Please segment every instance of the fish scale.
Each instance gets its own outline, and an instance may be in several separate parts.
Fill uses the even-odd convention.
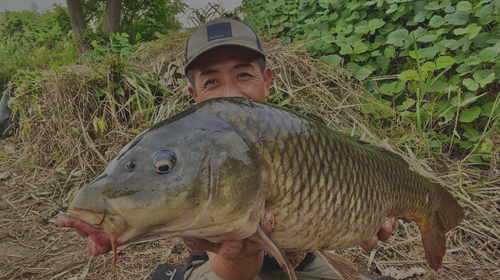
[[[88,238],[87,247],[90,253],[101,254],[113,249],[116,257],[116,247],[126,244],[169,236],[206,239],[212,242],[247,238],[277,259],[287,272],[292,280],[296,279],[293,269],[306,252],[316,252],[344,279],[357,279],[357,272],[351,263],[327,251],[357,246],[375,235],[387,217],[399,217],[413,220],[419,225],[428,262],[431,268],[437,269],[441,266],[446,249],[446,233],[458,225],[464,217],[463,209],[445,188],[411,171],[405,161],[393,153],[333,131],[316,117],[311,117],[286,109],[241,98],[222,98],[209,100],[155,125],[132,140],[108,166],[102,175],[77,193],[66,214],[59,216],[56,223],[64,227],[74,227],[79,233]],[[268,236],[259,225],[266,212],[274,216],[274,229]]]
[[[280,247],[286,250],[303,250],[304,245],[293,238],[288,238],[292,244],[280,241],[279,237],[281,232],[289,236],[295,237],[299,234],[290,230],[299,222],[301,213],[310,211],[312,205],[322,205],[326,207],[317,208],[317,219],[336,212],[331,206],[335,204],[333,198],[339,197],[340,207],[351,210],[350,215],[342,213],[326,223],[319,223],[319,227],[316,232],[321,232],[323,236],[328,236],[327,232],[338,239],[349,232],[341,232],[347,223],[354,230],[365,240],[375,234],[377,227],[364,225],[357,222],[361,206],[358,201],[366,200],[364,193],[365,188],[359,186],[361,181],[370,181],[363,172],[359,172],[360,165],[344,154],[355,152],[338,149],[333,149],[331,142],[327,140],[332,132],[325,129],[314,129],[319,123],[314,120],[310,120],[303,118],[292,118],[281,111],[267,110],[266,106],[263,111],[252,114],[245,112],[240,115],[235,112],[229,115],[228,120],[235,128],[241,121],[240,116],[246,120],[252,115],[271,120],[266,123],[268,127],[260,126],[261,131],[251,131],[246,138],[247,142],[258,141],[252,136],[257,135],[267,135],[260,142],[258,154],[268,161],[275,172],[268,179],[272,194],[266,194],[266,210],[273,212],[276,218],[275,230],[271,237]],[[338,187],[324,188],[324,184],[318,184],[319,180],[328,183],[338,182]],[[379,214],[378,220],[374,219],[374,223],[380,225],[385,218],[384,214]],[[317,250],[318,243],[315,239],[313,244],[308,245],[311,251]],[[339,241],[338,248],[351,245]],[[269,146],[262,143],[269,139],[274,139]],[[329,224],[338,224],[343,226],[337,229],[333,228]],[[275,204],[278,204],[279,211],[272,211]],[[356,176],[348,173],[348,169],[353,169]],[[354,186],[354,192],[349,191],[348,186]],[[220,109],[219,112],[226,112],[231,110]],[[375,208],[382,209],[381,203]],[[343,157],[348,162],[340,162]],[[369,200],[364,203],[372,205]],[[318,212],[324,208],[324,213]],[[227,114],[218,117],[224,118]],[[341,154],[335,158],[335,154]],[[363,232],[362,228],[368,229]],[[335,180],[337,174],[339,179]],[[337,189],[339,196],[335,193]]]

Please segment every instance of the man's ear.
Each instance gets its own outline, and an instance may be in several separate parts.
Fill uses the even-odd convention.
[[[271,68],[267,67],[266,68],[264,71],[264,79],[266,90],[265,95],[266,99],[269,95],[269,90],[271,85],[272,79],[272,72]]]
[[[197,93],[195,89],[192,85],[188,85],[188,91],[189,93],[196,103],[200,102],[199,101],[199,98]]]

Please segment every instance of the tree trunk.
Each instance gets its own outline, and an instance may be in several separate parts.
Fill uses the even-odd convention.
[[[79,53],[82,54],[91,48],[87,43],[83,43],[79,42],[80,35],[86,28],[86,23],[83,18],[82,11],[79,0],[66,0],[67,9],[69,14],[71,25],[75,40],[76,45]]]
[[[116,34],[120,31],[120,18],[121,12],[122,0],[107,0],[107,3],[104,18],[102,29],[104,35],[108,35],[112,32]]]

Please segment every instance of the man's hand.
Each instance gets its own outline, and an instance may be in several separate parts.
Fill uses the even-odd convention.
[[[214,243],[201,239],[191,239],[185,238],[184,241],[187,247],[194,251],[200,252],[207,251],[209,261],[214,273],[223,279],[230,280],[250,280],[257,276],[261,269],[264,256],[263,252],[253,243],[247,239],[241,240],[226,240],[219,243]],[[266,212],[261,220],[261,226],[266,233],[269,234],[274,230],[274,217],[271,212]]]
[[[386,218],[380,230],[377,235],[373,236],[371,239],[364,243],[360,245],[362,249],[367,250],[365,251],[370,251],[374,249],[379,241],[386,241],[391,235],[395,227],[396,223],[396,218],[392,217],[394,218]]]
[[[184,238],[184,242],[189,249],[196,252],[201,252],[206,251],[211,252],[217,254],[224,259],[230,260],[233,259],[247,258],[255,255],[261,251],[257,246],[253,243],[247,239],[241,240],[225,240],[220,243],[213,243],[204,239]],[[264,231],[269,234],[273,231],[274,227],[274,217],[271,212],[266,212],[262,220],[261,221],[261,225]]]

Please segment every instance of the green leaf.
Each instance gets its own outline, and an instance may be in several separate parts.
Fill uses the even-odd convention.
[[[458,73],[463,74],[469,73],[471,70],[471,66],[464,63],[464,64],[459,65],[456,70]]]
[[[444,18],[438,15],[435,15],[430,19],[429,24],[430,26],[434,28],[437,28],[441,26],[445,23]]]
[[[496,43],[492,48],[495,52],[500,53],[500,41]]]
[[[396,56],[396,51],[394,46],[388,45],[384,50],[384,54],[386,57],[393,58]]]
[[[474,38],[478,35],[482,28],[482,27],[476,25],[478,24],[473,23],[474,24],[470,24],[465,28],[458,28],[453,31],[454,34],[457,35],[469,34],[469,39],[473,39]]]
[[[460,148],[465,149],[467,149],[473,146],[474,144],[473,142],[469,141],[460,141],[459,146],[460,144]]]
[[[398,6],[397,4],[392,4],[392,6],[391,4],[387,10],[386,9],[386,14],[390,14],[395,12],[396,10],[397,12]]]
[[[423,8],[426,10],[437,10],[441,8],[438,2],[431,2]]]
[[[404,41],[407,40],[408,36],[408,30],[404,29],[399,29],[388,34],[388,38],[387,43],[396,46],[401,47],[404,45]]]
[[[407,110],[411,108],[415,105],[416,101],[410,98],[407,98],[401,105],[397,106],[397,110],[401,112]]]
[[[468,57],[465,61],[466,64],[472,66],[480,64],[482,62],[481,58],[477,57],[479,56],[472,55]]]
[[[466,28],[469,34],[469,39],[472,39],[478,35],[482,28],[483,27],[476,25],[478,24],[473,23],[471,24],[469,24]]]
[[[112,89],[116,89],[120,87],[120,84],[113,81],[110,81],[110,86]]]
[[[468,1],[462,1],[458,3],[457,4],[457,10],[464,11],[470,11],[472,8],[472,4]]]
[[[448,112],[444,113],[442,117],[445,119],[443,121],[439,123],[440,125],[444,125],[448,123],[455,117],[455,113],[450,111],[446,111]]]
[[[356,72],[355,77],[357,80],[361,81],[367,78],[367,77],[374,71],[365,67],[363,67]]]
[[[368,26],[366,21],[360,21],[355,25],[355,29],[354,31],[355,33],[364,34],[368,33]]]
[[[469,89],[467,90],[475,91],[479,88],[479,84],[475,81],[473,79],[467,78],[465,80],[464,78],[463,85],[465,86]]]
[[[465,110],[462,112],[459,118],[459,121],[463,123],[469,123],[473,121],[478,118],[481,112],[481,108],[477,106]]]
[[[435,40],[435,36],[430,34],[423,36],[417,38],[417,41],[420,42],[426,43],[433,42]]]
[[[380,28],[385,25],[385,22],[383,20],[379,19],[373,19],[368,22],[368,27],[370,31],[374,31],[375,30],[379,28]],[[374,34],[372,32],[370,33]]]
[[[434,47],[430,47],[426,48],[421,48],[419,51],[420,56],[421,54],[421,58],[431,58],[437,55],[437,49]]]
[[[340,56],[336,55],[328,55],[326,56],[322,56],[321,55],[320,60],[330,64],[333,64],[335,66],[341,63],[342,59]]]
[[[375,82],[371,81],[368,81],[363,84],[363,85],[366,90],[370,92],[374,91],[377,87],[377,84]]]
[[[380,93],[386,95],[392,96],[396,91],[397,82],[394,82],[390,83],[384,83],[380,88]]]
[[[498,53],[499,52],[496,52],[490,47],[484,49],[480,52],[479,57],[480,58],[482,62],[491,62],[497,57]]]
[[[497,103],[495,108],[495,102],[491,102],[487,103],[481,107],[481,116],[489,117],[492,116],[493,118],[500,114],[500,103]]]
[[[481,87],[482,88],[486,86],[486,85],[492,82],[495,78],[495,73],[492,73],[490,74],[485,78],[479,82]]]
[[[490,158],[493,150],[493,143],[490,137],[487,137],[483,139],[483,141],[478,145],[477,152],[479,154],[484,154],[489,156],[485,157],[483,155],[483,159]]]
[[[491,4],[486,5],[480,8],[475,14],[476,17],[480,18],[484,18],[486,17],[493,12],[494,8],[494,6],[491,2]]]
[[[359,54],[364,52],[369,49],[368,48],[361,40],[357,42],[353,45],[353,54]]]
[[[344,20],[348,22],[350,21],[355,20],[356,20],[360,18],[359,13],[356,11],[354,11],[349,17]]]
[[[426,62],[421,66],[420,71],[430,72],[435,70],[436,69],[436,65],[432,62],[428,61]]]
[[[467,23],[468,19],[468,12],[466,11],[457,11],[452,14],[449,14],[445,16],[445,21],[449,22],[449,24],[454,25],[464,25]]]
[[[125,93],[124,92],[123,87],[122,89],[121,87],[116,90],[116,91],[119,95],[124,96]]]
[[[404,71],[398,75],[398,79],[402,80],[403,81],[414,80],[418,80],[419,76],[417,72],[414,70],[406,70]]]
[[[452,50],[455,50],[461,46],[461,45],[458,40],[453,39],[451,39],[444,45],[448,48]]]
[[[445,7],[445,13],[450,14],[455,12],[456,10],[453,6],[449,5],[450,6]]]
[[[479,131],[473,128],[474,127],[470,124],[462,124],[461,126],[464,130],[463,136],[471,141],[477,141],[480,137],[481,135]]]
[[[414,22],[416,23],[420,23],[424,21],[428,12],[427,11],[423,11],[416,14],[416,16],[414,18]]]
[[[347,69],[351,71],[353,73],[355,73],[362,68],[361,66],[356,63],[350,62],[346,64]]]
[[[443,76],[439,77],[441,78],[435,80],[434,82],[429,85],[426,91],[429,92],[440,92],[447,88],[449,85],[445,77]]]
[[[436,65],[437,69],[444,69],[450,67],[455,64],[455,59],[449,56],[441,56],[437,58]]]
[[[465,107],[470,104],[474,102],[479,98],[482,96],[477,96],[473,93],[472,92],[468,92],[463,98],[463,100],[460,105],[460,107]]]
[[[483,163],[480,156],[471,156],[467,157],[467,160],[472,163],[475,164],[481,164]]]
[[[428,141],[428,143],[429,147],[434,148],[440,148],[441,146],[441,142],[437,140],[430,140],[432,141]]]

